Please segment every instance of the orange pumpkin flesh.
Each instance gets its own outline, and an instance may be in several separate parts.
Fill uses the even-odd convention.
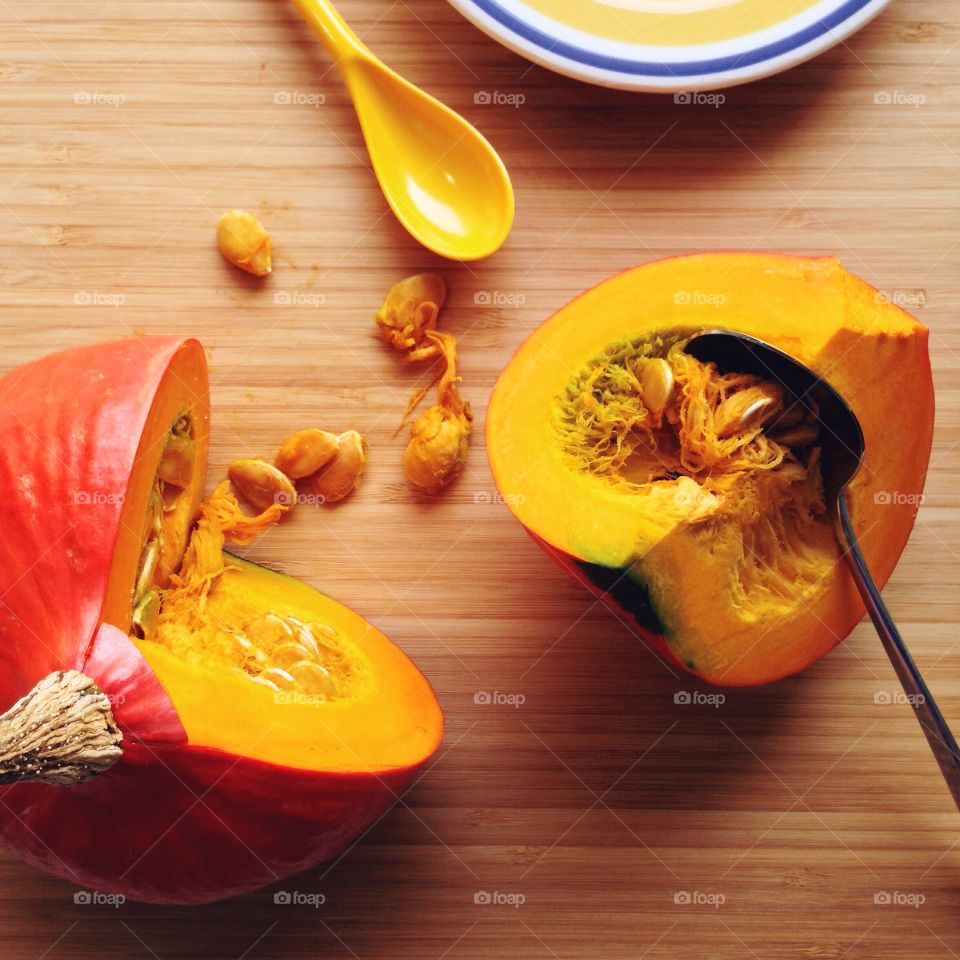
[[[656,354],[700,328],[738,329],[771,342],[813,367],[844,395],[859,416],[868,446],[864,466],[849,488],[851,511],[868,562],[881,585],[891,573],[912,526],[923,485],[932,436],[933,398],[925,328],[830,258],[809,259],[763,254],[708,254],[651,263],[613,278],[578,298],[545,323],[522,346],[500,378],[490,402],[487,424],[489,458],[500,493],[530,533],[597,595],[624,608],[658,652],[709,681],[724,684],[759,684],[802,670],[847,635],[864,613],[824,515],[802,525],[784,521],[784,503],[765,501],[740,475],[674,476],[636,485],[612,481],[587,455],[570,448],[583,409],[602,400],[582,386],[619,351]]]
[[[93,679],[109,697],[123,737],[123,757],[105,773],[73,786],[24,781],[0,788],[0,844],[37,866],[85,886],[147,901],[193,903],[218,899],[264,885],[339,853],[388,809],[439,744],[443,719],[428,683],[403,653],[360,616],[308,586],[223,552],[225,570],[205,586],[202,610],[163,628],[134,621],[135,601],[145,586],[171,597],[174,581],[162,564],[143,572],[154,529],[162,528],[166,564],[175,571],[188,546],[203,487],[209,420],[206,368],[202,348],[195,340],[140,338],[63,352],[13,371],[0,381],[0,486],[10,507],[6,520],[23,535],[0,539],[0,710],[5,710],[50,672],[75,668]],[[326,630],[321,659],[338,682],[330,696],[269,688],[249,674],[244,656],[227,656],[210,640],[236,639],[265,615]],[[158,469],[175,425],[188,425],[192,467],[175,486],[158,483]],[[152,519],[151,491],[163,494],[165,508]],[[196,629],[199,622],[216,623],[213,632]]]
[[[370,670],[357,691],[347,690],[343,696],[319,704],[314,696],[293,691],[276,693],[252,683],[242,671],[204,663],[204,652],[199,649],[195,663],[181,658],[156,643],[144,641],[137,643],[152,669],[172,698],[191,743],[305,770],[378,773],[421,763],[436,748],[439,729],[438,707],[427,682],[394,644],[350,609],[306,585],[230,555],[227,572],[209,597],[209,611],[224,622],[248,623],[267,612],[327,626],[348,643]]]

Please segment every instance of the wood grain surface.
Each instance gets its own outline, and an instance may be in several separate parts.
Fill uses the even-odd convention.
[[[342,0],[342,11],[376,53],[479,125],[504,155],[517,188],[517,225],[503,251],[471,267],[443,262],[415,245],[388,213],[371,174],[351,106],[319,45],[282,0],[0,1],[0,352],[3,370],[57,348],[137,332],[192,333],[204,339],[211,360],[214,412],[212,478],[234,457],[268,451],[289,431],[307,425],[360,429],[371,438],[370,467],[360,493],[336,510],[307,509],[250,549],[356,606],[409,652],[433,681],[449,721],[442,749],[404,801],[338,861],[236,901],[196,909],[75,904],[75,887],[0,857],[0,954],[7,960],[51,958],[612,958],[818,958],[928,960],[960,956],[960,820],[869,624],[803,675],[758,691],[727,690],[722,705],[674,703],[677,692],[710,691],[664,667],[614,614],[593,602],[545,558],[496,499],[483,451],[483,409],[498,371],[531,328],[580,290],[638,262],[695,250],[742,248],[839,255],[847,267],[909,306],[929,325],[939,411],[930,478],[915,533],[885,596],[948,716],[960,726],[960,361],[958,203],[960,32],[951,0],[898,1],[849,42],[786,75],[726,92],[722,103],[693,105],[583,86],[532,66],[478,33],[442,1]],[[421,371],[403,368],[372,335],[371,315],[393,280],[424,268],[441,272],[452,291],[443,323],[461,338],[463,384],[479,419],[466,475],[437,501],[416,497],[403,482],[393,427]],[[217,214],[234,205],[258,212],[276,240],[275,274],[262,284],[225,265],[212,242]],[[323,906],[274,904],[279,891],[324,895]],[[508,94],[513,105],[475,103],[479,92]],[[479,692],[506,694],[510,702],[483,704]]]

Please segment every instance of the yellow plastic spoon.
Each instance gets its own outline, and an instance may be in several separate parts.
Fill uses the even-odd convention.
[[[514,217],[514,199],[510,178],[501,160],[486,139],[468,121],[382,64],[356,36],[328,0],[292,0],[313,28],[335,63],[352,98],[376,176],[388,204],[407,231],[428,249],[451,259],[476,260],[494,253],[506,239]]]

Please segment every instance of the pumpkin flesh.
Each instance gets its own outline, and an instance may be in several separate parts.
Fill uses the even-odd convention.
[[[525,342],[498,381],[488,412],[488,452],[498,488],[523,524],[562,564],[606,600],[623,605],[658,651],[709,681],[727,684],[760,684],[803,669],[844,637],[864,613],[818,501],[818,477],[814,455],[793,484],[780,483],[782,466],[767,473],[714,464],[702,471],[676,463],[671,451],[653,444],[659,460],[674,468],[669,475],[630,475],[631,461],[614,477],[583,425],[584,397],[603,406],[605,380],[590,380],[614,358],[660,355],[698,329],[731,328],[765,339],[813,367],[844,395],[860,418],[868,446],[864,466],[849,488],[850,510],[867,559],[880,584],[889,576],[910,532],[922,488],[932,435],[933,398],[924,327],[832,260],[730,252],[662,261],[631,270],[584,294],[549,320]],[[703,382],[685,388],[703,392]]]
[[[256,683],[240,653],[231,660],[229,648],[203,646],[210,634],[187,635],[186,645],[173,648],[145,639],[136,643],[162,685],[170,692],[191,743],[305,770],[378,773],[420,763],[436,747],[439,730],[436,704],[427,682],[395,645],[350,609],[303,583],[226,553],[226,570],[207,597],[207,614],[242,637],[249,625],[309,625],[322,650],[317,661],[328,670],[336,688],[326,693],[300,687],[275,690]],[[257,666],[268,671],[273,666],[268,662]]]

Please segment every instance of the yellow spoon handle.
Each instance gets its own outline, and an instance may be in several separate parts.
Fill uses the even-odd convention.
[[[353,55],[358,55],[366,57],[372,56],[367,48],[346,23],[329,0],[293,0],[294,4],[320,38],[332,59],[339,65],[339,61]]]

